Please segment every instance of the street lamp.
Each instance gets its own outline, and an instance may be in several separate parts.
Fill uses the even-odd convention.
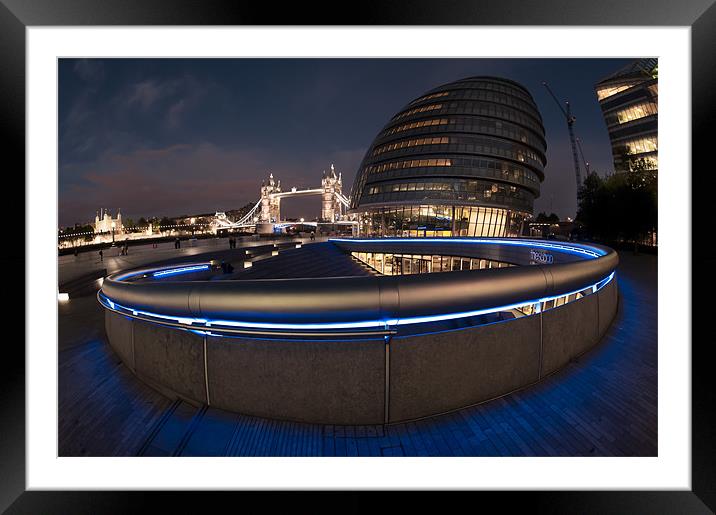
[[[112,235],[112,244],[114,247],[115,241],[115,230],[116,224],[114,221],[111,223]]]

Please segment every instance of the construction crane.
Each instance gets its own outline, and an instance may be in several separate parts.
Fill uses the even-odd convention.
[[[586,159],[582,148],[581,141],[579,137],[575,137],[576,141],[582,160],[585,167],[587,177],[589,176],[591,172],[590,170],[589,163]]]
[[[566,120],[571,144],[577,187],[578,191],[582,184],[580,166],[577,151],[577,145],[574,133],[573,125],[577,118],[571,114],[570,103],[565,100],[566,110],[565,109],[555,95],[547,83],[543,81],[542,83],[555,101],[560,109]]]

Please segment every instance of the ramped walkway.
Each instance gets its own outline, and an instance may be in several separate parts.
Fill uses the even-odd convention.
[[[92,297],[73,300],[60,317],[60,349],[59,362],[59,455],[64,456],[152,455],[157,456],[599,456],[656,456],[657,448],[657,257],[623,253],[618,273],[621,302],[615,322],[601,343],[569,366],[532,387],[490,402],[439,417],[389,426],[348,426],[314,425],[270,420],[172,401],[141,383],[125,368],[107,345],[101,326],[93,330],[71,331],[81,318],[85,323],[102,324],[102,314]]]

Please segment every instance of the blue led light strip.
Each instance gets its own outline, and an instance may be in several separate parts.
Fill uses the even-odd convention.
[[[117,304],[103,294],[99,294],[100,302],[114,310],[134,315],[141,315],[152,318],[177,322],[186,325],[190,325],[197,330],[204,329],[210,332],[212,328],[219,331],[223,328],[235,328],[279,330],[306,330],[357,329],[366,328],[393,327],[466,318],[504,311],[530,305],[539,304],[563,297],[575,294],[590,289],[595,292],[607,285],[614,278],[615,272],[596,283],[571,292],[543,298],[523,301],[509,305],[464,312],[460,312],[398,319],[373,320],[350,322],[295,324],[215,320],[172,316],[159,314],[135,309]]]
[[[560,252],[583,255],[593,258],[597,258],[606,255],[606,251],[597,248],[584,245],[578,246],[529,240],[484,239],[480,238],[469,239],[451,238],[449,240],[443,239],[419,238],[392,238],[370,239],[354,239],[332,238],[328,241],[343,243],[403,243],[407,242],[416,243],[437,243],[445,245],[454,243],[467,244],[495,244],[528,247],[536,247],[550,249]]]
[[[210,269],[210,263],[194,263],[179,265],[169,265],[160,268],[142,269],[121,274],[113,277],[114,280],[121,282],[133,277],[150,274],[154,277],[160,277],[170,275],[193,272],[199,270]]]
[[[188,273],[200,270],[208,270],[210,265],[196,265],[198,266],[193,266],[157,271],[152,274],[153,277],[159,277],[179,274]]]

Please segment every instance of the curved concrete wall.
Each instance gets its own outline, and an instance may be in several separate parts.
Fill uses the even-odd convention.
[[[141,378],[164,392],[197,403],[206,403],[224,409],[264,417],[330,424],[374,424],[398,422],[437,414],[485,401],[538,381],[595,345],[607,330],[617,311],[616,277],[596,293],[539,314],[507,321],[433,334],[394,337],[388,344],[382,339],[355,341],[268,340],[203,336],[131,318],[106,310],[106,329],[110,343],[124,363]]]

